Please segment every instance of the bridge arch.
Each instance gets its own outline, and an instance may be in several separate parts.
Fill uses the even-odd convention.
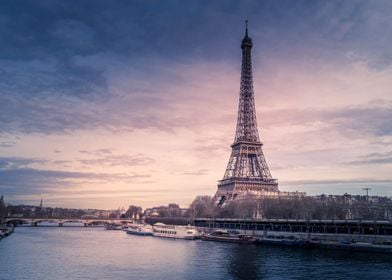
[[[21,217],[6,217],[3,221],[7,224],[21,225],[22,224],[29,224],[36,227],[39,223],[46,222],[57,224],[61,226],[65,223],[72,223],[72,222],[84,224],[86,226],[98,225],[117,224],[122,224],[133,223],[133,219],[113,219],[91,218],[47,218]]]
[[[92,224],[97,225],[107,225],[111,223],[112,223],[112,221],[102,220],[90,220],[85,223],[85,224],[89,226],[94,225]]]
[[[35,219],[37,220],[33,219],[31,221],[31,225],[36,226],[38,226],[39,223],[46,222],[53,224],[59,224],[58,221],[50,219],[45,219],[45,218],[43,219]]]
[[[9,225],[11,224],[16,225],[26,224],[28,224],[30,223],[26,220],[21,218],[9,218],[11,219],[7,219],[6,218],[5,223]]]
[[[61,222],[62,224],[69,223],[80,223],[85,224],[86,222],[82,220],[74,219],[69,219],[65,220],[62,220]]]

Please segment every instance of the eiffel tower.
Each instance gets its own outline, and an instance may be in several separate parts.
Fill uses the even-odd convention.
[[[247,20],[246,27],[245,36],[242,41],[241,47],[242,51],[242,63],[240,92],[237,123],[234,142],[231,146],[232,150],[231,154],[223,179],[218,182],[218,189],[215,195],[218,205],[223,205],[226,201],[235,199],[239,196],[247,194],[260,195],[266,192],[278,192],[278,184],[277,180],[272,178],[262,150],[263,143],[261,143],[257,127],[252,74],[251,55],[252,41],[248,34]]]

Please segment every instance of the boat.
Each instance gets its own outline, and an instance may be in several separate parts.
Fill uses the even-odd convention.
[[[153,225],[153,236],[156,237],[165,237],[170,238],[183,239],[192,240],[200,237],[200,235],[196,228],[193,226],[187,225],[189,226],[167,225],[163,223],[157,223]]]
[[[218,230],[208,234],[203,234],[201,237],[202,240],[208,241],[229,242],[233,243],[250,244],[255,242],[256,240],[253,236],[245,234],[241,234],[236,232],[233,232],[233,233],[221,230]]]
[[[0,241],[3,237],[4,238],[8,236],[14,232],[14,227],[0,227]]]
[[[118,224],[108,224],[106,225],[105,226],[105,230],[121,230],[123,229],[122,225]]]
[[[148,225],[145,225],[141,224],[139,225],[132,225],[128,226],[128,229],[126,230],[127,234],[135,235],[148,236],[152,236],[153,234],[152,226]]]

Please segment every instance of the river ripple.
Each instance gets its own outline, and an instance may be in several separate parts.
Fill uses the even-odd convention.
[[[197,241],[174,240],[150,237],[132,236],[120,231],[106,231],[101,228],[57,227],[18,227],[12,235],[0,241],[0,279],[135,279],[139,280],[152,279],[267,279],[392,279],[392,256],[381,254],[355,253],[340,251],[256,245],[244,245]]]

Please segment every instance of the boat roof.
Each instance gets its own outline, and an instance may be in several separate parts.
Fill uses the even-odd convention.
[[[166,224],[159,222],[157,223],[155,223],[154,226],[166,226]]]

